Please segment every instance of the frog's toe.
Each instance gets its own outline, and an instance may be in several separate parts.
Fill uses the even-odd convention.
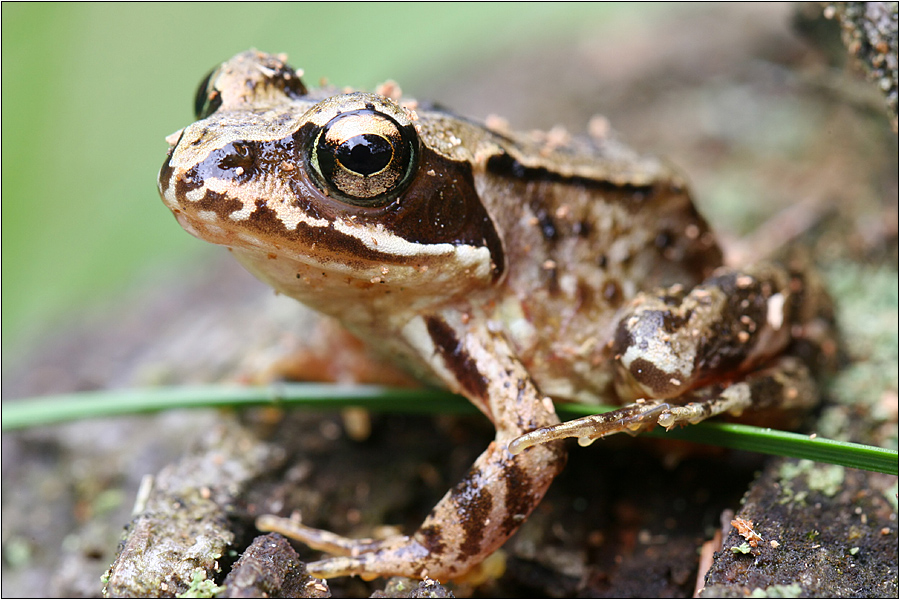
[[[366,579],[387,575],[420,576],[421,568],[416,566],[416,561],[428,556],[428,551],[416,540],[407,536],[395,536],[379,540],[368,538],[355,539],[341,536],[331,532],[306,526],[295,519],[279,517],[274,515],[261,515],[256,522],[256,527],[262,531],[276,532],[313,548],[336,556],[307,564],[307,571],[312,576],[326,579],[343,576],[356,575]]]
[[[378,577],[396,575],[415,578],[421,578],[429,575],[445,579],[455,574],[454,567],[447,564],[443,557],[427,548],[414,536],[395,536],[381,540],[348,538],[323,530],[313,528],[303,525],[296,520],[269,515],[263,515],[257,519],[257,528],[264,531],[273,531],[300,542],[312,548],[336,555],[306,565],[307,571],[311,576],[324,579],[355,575],[367,580]]]
[[[671,409],[670,404],[657,400],[650,400],[635,403],[607,413],[588,416],[558,424],[540,428],[518,437],[509,443],[509,451],[513,454],[517,454],[532,446],[566,438],[577,438],[580,445],[585,446],[602,437],[616,433],[624,432],[633,435],[654,427],[659,419]]]
[[[370,553],[354,557],[345,556],[333,557],[305,564],[307,571],[311,576],[323,579],[329,579],[344,576],[356,575],[366,580],[371,580],[384,575],[395,572],[403,572],[402,568],[395,567],[389,570],[379,559],[379,553]],[[416,576],[408,572],[406,576]]]
[[[364,566],[364,562],[360,558],[346,557],[332,557],[323,560],[307,563],[306,568],[307,572],[310,576],[322,579],[330,579],[336,577],[356,574]]]
[[[384,547],[402,544],[408,540],[408,536],[396,536],[391,538],[379,540],[368,538],[357,539],[341,536],[326,530],[318,529],[303,525],[297,518],[286,518],[273,515],[260,515],[256,521],[256,527],[261,531],[278,533],[287,537],[298,541],[312,548],[338,556],[356,556],[376,551]]]

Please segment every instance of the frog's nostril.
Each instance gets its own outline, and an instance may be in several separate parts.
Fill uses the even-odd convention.
[[[223,149],[223,155],[219,162],[220,169],[235,169],[242,168],[245,170],[253,166],[255,161],[255,153],[251,145],[241,142],[234,142]]]

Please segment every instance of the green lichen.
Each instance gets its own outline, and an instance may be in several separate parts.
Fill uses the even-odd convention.
[[[799,597],[803,590],[799,584],[790,584],[788,585],[774,585],[764,589],[758,587],[752,591],[749,596],[751,598],[795,598]]]
[[[888,409],[891,403],[883,401],[885,393],[892,393],[895,399],[898,388],[898,363],[900,359],[898,352],[898,275],[895,266],[868,267],[846,262],[833,264],[825,270],[827,285],[834,298],[843,341],[853,362],[833,379],[830,386],[831,394],[841,405],[854,407],[862,405],[872,418],[879,421],[896,419],[896,412]]]
[[[183,593],[175,595],[178,598],[211,598],[227,589],[223,586],[218,586],[212,579],[207,579],[206,569],[198,568],[192,572],[192,579],[188,589]]]
[[[747,542],[743,542],[740,546],[735,546],[731,547],[731,551],[735,554],[749,554],[752,550],[750,546]]]
[[[802,460],[797,462],[785,461],[781,466],[779,470],[779,478],[784,481],[789,481],[804,473],[808,467],[805,465],[811,462],[810,461]]]
[[[840,490],[844,480],[845,470],[844,466],[834,465],[818,465],[818,467],[811,469],[807,475],[808,484],[811,490],[819,491],[828,497],[832,497]]]
[[[792,481],[801,477],[805,478],[807,486],[810,491],[817,491],[828,497],[832,497],[840,490],[844,480],[845,472],[844,467],[837,465],[828,465],[818,464],[809,460],[801,460],[797,461],[785,461],[781,466],[779,473],[784,496],[779,503],[796,502],[801,503],[806,500],[807,491],[801,491],[794,494]]]

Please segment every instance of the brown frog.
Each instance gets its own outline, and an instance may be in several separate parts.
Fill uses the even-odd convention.
[[[537,505],[566,460],[562,437],[577,437],[583,444],[611,433],[694,423],[715,415],[763,407],[794,408],[814,405],[816,395],[808,367],[785,351],[799,343],[814,342],[828,326],[829,303],[810,277],[771,263],[735,270],[722,267],[722,254],[706,222],[695,209],[682,177],[656,159],[640,156],[609,137],[582,140],[563,135],[520,134],[478,123],[397,96],[389,85],[378,93],[308,90],[282,57],[249,51],[232,58],[208,76],[197,93],[197,122],[172,135],[158,185],[163,200],[186,230],[201,239],[227,246],[246,268],[273,288],[341,321],[354,334],[419,377],[464,395],[495,424],[496,437],[459,484],[445,495],[414,534],[382,540],[352,540],[275,517],[261,518],[260,527],[283,530],[310,545],[336,555],[308,566],[319,577],[400,575],[446,579],[462,576],[505,542]],[[553,406],[558,399],[625,404],[619,411],[560,424]]]

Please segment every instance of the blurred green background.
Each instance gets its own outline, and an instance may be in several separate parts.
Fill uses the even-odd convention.
[[[181,4],[2,4],[2,337],[5,361],[32,332],[57,325],[74,310],[105,301],[148,274],[216,250],[188,236],[178,227],[157,196],[154,179],[166,151],[165,136],[191,122],[194,88],[209,69],[238,52],[252,47],[271,52],[287,52],[294,66],[305,68],[305,82],[315,85],[323,76],[335,84],[367,88],[392,77],[414,94],[417,85],[441,77],[447,68],[480,63],[519,44],[543,44],[575,28],[593,28],[624,8],[616,5],[552,4]]]
[[[590,28],[622,8],[614,5],[552,4],[179,4],[2,4],[3,115],[2,292],[4,362],[31,333],[59,324],[68,312],[107,299],[156,268],[188,261],[196,254],[215,251],[181,231],[157,197],[154,179],[166,151],[165,136],[190,123],[194,91],[202,76],[216,64],[247,48],[288,53],[294,66],[304,68],[306,83],[315,84],[324,76],[333,84],[368,88],[391,77],[413,92],[422,82],[441,77],[446,68],[485,61],[516,44],[544,43],[574,27]]]

